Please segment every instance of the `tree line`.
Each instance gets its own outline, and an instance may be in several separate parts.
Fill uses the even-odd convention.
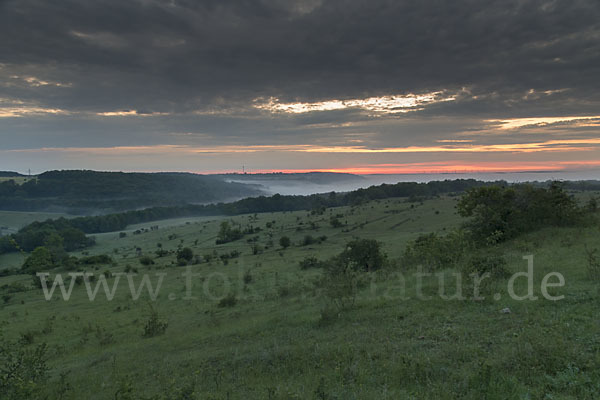
[[[394,184],[385,184],[343,193],[314,194],[305,196],[297,195],[283,195],[277,194],[270,196],[249,197],[241,200],[228,203],[217,203],[202,205],[187,204],[182,206],[156,207],[97,216],[50,219],[29,224],[11,236],[0,238],[0,254],[17,250],[16,244],[25,251],[30,251],[43,244],[49,234],[56,233],[69,233],[69,237],[65,239],[65,243],[78,248],[84,243],[85,234],[109,232],[123,230],[129,225],[171,218],[198,216],[234,215],[254,213],[309,210],[320,210],[325,208],[361,204],[367,201],[397,197],[408,197],[416,200],[445,193],[462,192],[470,188],[493,184],[472,179],[460,179],[422,183],[405,182]],[[506,185],[504,181],[495,184]]]
[[[119,231],[130,225],[177,217],[232,215],[272,212],[311,210],[321,210],[331,207],[358,205],[373,200],[400,197],[416,200],[443,194],[469,192],[459,203],[459,213],[466,217],[473,217],[471,224],[473,232],[479,232],[481,236],[497,235],[502,238],[512,237],[518,232],[534,227],[568,221],[574,216],[575,203],[566,193],[561,185],[553,183],[547,189],[528,184],[510,185],[503,181],[485,182],[469,179],[459,179],[422,183],[406,182],[379,185],[344,193],[315,194],[306,196],[294,195],[280,195],[252,197],[229,203],[157,207],[98,216],[53,219],[29,224],[11,236],[0,238],[0,254],[21,249],[28,252],[43,244],[49,234],[56,233],[64,237],[65,246],[80,248],[86,246],[85,234]]]
[[[260,192],[249,185],[226,182],[221,178],[211,176],[183,173],[137,173],[103,172],[80,170],[68,170],[64,171],[48,171],[22,184],[18,184],[12,179],[0,183],[0,209],[19,211],[35,211],[46,210],[50,207],[65,209],[74,213],[91,213],[100,210],[123,210],[154,206],[175,206],[195,202],[212,202],[230,198],[238,198],[256,194]]]

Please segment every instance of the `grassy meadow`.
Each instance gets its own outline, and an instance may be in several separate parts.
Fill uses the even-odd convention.
[[[0,175],[0,183],[5,182],[12,180],[17,184],[21,185],[22,184],[29,181],[29,180],[38,179],[35,177],[24,176],[8,177],[1,177]]]
[[[0,315],[6,340],[22,345],[24,352],[31,352],[44,342],[48,347],[46,362],[51,372],[42,392],[50,399],[570,399],[600,399],[600,280],[592,273],[594,259],[589,250],[600,247],[600,228],[596,223],[581,227],[545,228],[499,244],[492,250],[505,259],[509,273],[527,272],[526,255],[534,255],[534,293],[538,300],[513,300],[507,295],[507,277],[497,280],[483,300],[473,300],[467,283],[464,287],[465,300],[444,300],[439,293],[450,296],[456,292],[456,270],[444,269],[418,279],[419,268],[401,263],[406,245],[423,233],[435,232],[442,235],[460,226],[464,220],[454,211],[458,198],[449,196],[414,202],[402,198],[374,201],[352,207],[328,208],[321,213],[301,212],[266,213],[228,217],[181,218],[131,226],[123,232],[96,234],[96,246],[72,254],[78,257],[108,254],[113,261],[86,266],[87,272],[109,276],[118,272],[138,273],[131,278],[137,287],[146,273],[155,287],[164,273],[156,301],[151,301],[146,288],[138,300],[133,300],[126,277],[122,275],[113,300],[108,301],[101,288],[95,300],[90,302],[84,283],[75,284],[70,301],[63,301],[58,288],[49,302],[28,274],[0,277],[3,296]],[[325,291],[322,268],[300,269],[300,262],[311,255],[323,261],[342,252],[346,243],[356,238],[377,239],[388,257],[387,267],[363,275],[353,307],[335,308]],[[260,231],[221,245],[214,244],[223,220],[235,225],[261,227]],[[565,286],[548,289],[551,295],[565,297],[553,302],[544,298],[540,288],[545,274],[558,271],[564,276]],[[0,213],[0,225],[17,226],[28,222],[33,213]],[[197,259],[188,266],[179,266],[175,253],[182,247],[190,248]],[[24,257],[18,254],[0,255],[1,268],[20,267]],[[527,279],[516,279],[515,293],[527,293]],[[184,274],[193,271],[191,294]],[[280,238],[289,237],[292,245],[282,249]],[[157,327],[157,334],[144,334],[150,325]],[[118,278],[108,277],[109,286]]]

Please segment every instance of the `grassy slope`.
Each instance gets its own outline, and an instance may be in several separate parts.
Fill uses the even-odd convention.
[[[306,212],[261,214],[251,224],[265,228],[266,222],[275,220],[274,228],[259,233],[261,245],[267,242],[266,232],[272,232],[276,246],[255,257],[245,239],[219,246],[213,245],[221,218],[202,218],[146,224],[160,226],[159,230],[119,239],[117,233],[97,235],[98,245],[89,250],[91,254],[112,253],[118,266],[101,266],[100,270],[122,271],[127,263],[145,273],[148,268],[139,265],[134,247],[139,246],[149,255],[160,241],[166,249],[174,250],[181,241],[198,253],[241,251],[242,255],[225,266],[219,261],[192,267],[204,278],[195,278],[194,301],[180,300],[184,293],[183,268],[170,265],[175,256],[158,259],[150,272],[167,272],[156,308],[170,323],[165,335],[147,339],[140,337],[149,307],[145,301],[132,302],[124,280],[114,300],[89,302],[82,287],[78,287],[70,302],[44,300],[39,290],[15,294],[0,311],[0,320],[8,321],[7,334],[13,338],[26,331],[37,331],[35,342],[48,342],[54,351],[51,362],[54,377],[68,370],[74,398],[112,399],[120,384],[131,382],[138,395],[174,392],[193,383],[200,398],[391,398],[549,398],[558,399],[597,398],[600,394],[600,340],[598,315],[598,284],[587,279],[584,246],[600,247],[598,228],[550,229],[531,234],[502,246],[511,271],[525,271],[524,254],[535,254],[536,295],[540,296],[539,283],[546,272],[561,271],[566,279],[566,287],[554,291],[567,297],[557,303],[544,300],[519,302],[507,299],[505,286],[503,299],[482,301],[402,300],[395,297],[397,284],[391,272],[373,276],[373,283],[361,292],[356,307],[327,324],[320,323],[320,313],[327,301],[318,290],[319,270],[300,271],[298,261],[312,253],[322,259],[338,253],[351,237],[375,238],[383,242],[385,250],[392,258],[400,256],[406,242],[422,232],[443,231],[461,223],[454,211],[455,198],[430,200],[414,208],[399,198],[358,207],[327,210],[323,216],[309,216]],[[224,289],[214,271],[227,275],[240,301],[233,308],[221,308],[203,294],[202,285],[208,282],[213,295]],[[283,251],[277,247],[278,238],[286,234],[297,244],[306,234],[329,236],[325,243],[303,247],[295,245]],[[333,230],[329,224],[329,216],[342,213],[349,226]],[[0,277],[0,285],[15,281],[30,282],[30,277]],[[414,279],[407,270],[407,296],[414,296]],[[439,287],[429,278],[424,293],[434,295]],[[254,279],[244,288],[241,276],[248,270]],[[49,318],[54,319],[52,333],[41,333]],[[107,331],[113,335],[113,343],[100,344]],[[319,231],[308,229],[309,220],[319,223]],[[245,225],[251,216],[230,218]],[[500,314],[503,307],[511,307],[512,314]],[[521,281],[516,291],[524,291]]]
[[[34,177],[24,176],[8,177],[4,177],[0,176],[0,182],[8,181],[10,180],[14,180],[16,184],[22,184],[32,179],[37,179]]]

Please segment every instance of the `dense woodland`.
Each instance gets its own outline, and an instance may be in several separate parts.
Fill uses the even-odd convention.
[[[21,177],[26,176],[19,173],[11,171],[0,171],[0,176],[1,178],[12,177]]]
[[[257,189],[245,184],[224,182],[222,178],[186,173],[130,173],[72,170],[70,171],[51,171],[40,174],[35,178],[20,185],[11,179],[0,183],[0,209],[16,211],[33,211],[54,210],[65,211],[76,214],[82,214],[128,210],[154,206],[172,206],[193,203],[206,203],[244,197],[260,193]]]

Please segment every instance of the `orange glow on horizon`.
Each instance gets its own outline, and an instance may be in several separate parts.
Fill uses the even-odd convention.
[[[332,168],[300,169],[257,169],[247,173],[249,175],[267,173],[301,173],[318,172],[345,173],[361,175],[378,174],[422,174],[455,173],[459,174],[468,173],[498,173],[521,172],[544,172],[563,171],[571,169],[578,169],[580,170],[592,167],[600,167],[600,161],[590,160],[586,161],[574,161],[539,163],[534,162],[516,164],[507,162],[470,164],[458,163],[421,163],[399,164],[378,164]],[[202,172],[212,174],[235,173],[240,171],[223,171],[218,171]]]
[[[211,153],[216,154],[266,152],[330,153],[361,154],[396,153],[478,153],[501,152],[523,153],[544,152],[589,151],[597,149],[600,145],[600,138],[586,138],[582,139],[557,139],[538,142],[503,144],[472,144],[464,142],[435,146],[416,146],[372,148],[363,145],[355,146],[322,146],[307,144],[275,145],[217,145],[210,147],[199,147],[188,145],[176,145],[166,144],[138,146],[88,147],[71,147],[4,150],[8,152],[55,152],[82,153],[122,155],[134,153],[166,153],[173,152],[194,154]]]

